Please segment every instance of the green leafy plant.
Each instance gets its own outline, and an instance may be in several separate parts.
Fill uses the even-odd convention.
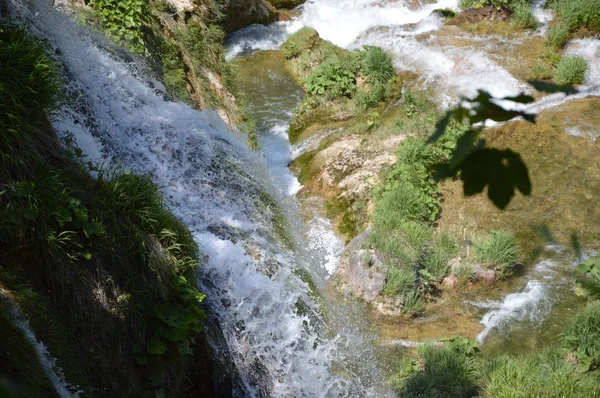
[[[563,334],[563,346],[566,350],[574,355],[582,370],[587,371],[592,370],[600,366],[600,305],[596,303],[590,305],[576,316]]]
[[[585,81],[586,73],[588,66],[586,60],[579,56],[566,56],[557,64],[556,75],[556,81],[560,84],[583,84]]]
[[[352,97],[356,90],[356,77],[353,71],[347,69],[339,62],[326,62],[321,65],[305,80],[304,84],[308,92],[313,95],[321,95],[331,99],[339,97]]]
[[[480,352],[480,348],[479,344],[475,341],[467,338],[463,336],[458,336],[451,338],[443,338],[439,340],[440,342],[447,343],[449,347],[458,353],[471,357]]]
[[[109,37],[126,44],[133,50],[137,52],[143,52],[145,49],[145,44],[143,38],[142,27],[145,17],[148,12],[146,8],[147,4],[144,0],[91,0],[90,2],[103,28]]]
[[[577,266],[577,271],[579,274],[575,288],[575,293],[579,296],[587,297],[593,299],[600,299],[600,257],[594,257]]]

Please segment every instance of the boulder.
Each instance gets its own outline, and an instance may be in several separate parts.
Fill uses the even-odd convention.
[[[276,13],[275,9],[270,3],[265,0],[227,0],[226,15],[224,25],[226,32],[231,32],[253,24],[268,24],[274,21],[276,17]]]
[[[486,268],[481,265],[482,264],[478,264],[473,266],[473,279],[476,281],[481,282],[485,284],[491,285],[495,282],[497,278],[497,274],[495,270]]]
[[[453,273],[452,273],[443,279],[442,283],[442,287],[447,290],[454,290],[458,289],[461,285],[460,281],[459,281],[457,276]]]
[[[369,229],[352,240],[346,247],[343,252],[338,269],[335,273],[341,278],[342,284],[342,289],[350,292],[354,295],[363,299],[368,302],[373,302],[381,293],[385,284],[385,276],[387,267],[381,262],[372,250],[361,249],[362,244],[366,241],[370,233]]]

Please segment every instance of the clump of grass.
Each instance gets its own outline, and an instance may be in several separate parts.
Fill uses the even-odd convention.
[[[306,27],[304,27],[288,37],[285,43],[280,48],[285,57],[289,59],[297,57],[305,51],[310,50],[317,46],[321,40],[316,30]]]
[[[518,3],[512,9],[513,13],[513,17],[518,25],[524,28],[534,29],[539,25],[533,13],[531,6],[527,3]]]
[[[566,329],[563,335],[563,345],[565,349],[572,353],[585,371],[591,370],[600,366],[600,304],[595,303],[590,305],[584,310],[576,315],[572,322]]]
[[[414,363],[403,367],[403,374],[397,377],[393,386],[398,396],[403,397],[445,397],[470,398],[477,395],[478,389],[478,368],[475,359],[470,356],[456,350],[450,346],[438,347],[431,345],[423,345],[417,350],[420,361],[423,365],[421,369]]]
[[[446,233],[441,233],[433,242],[431,249],[428,252],[424,261],[424,268],[433,279],[439,282],[449,274],[449,267],[448,263],[457,253],[457,249],[455,241]]]
[[[551,47],[555,49],[560,49],[564,47],[567,43],[570,35],[571,29],[568,24],[562,23],[550,29],[547,34],[547,44]]]
[[[362,70],[373,84],[386,84],[394,75],[394,69],[391,55],[386,52],[381,48],[372,46],[365,46],[364,50],[362,53]]]
[[[411,317],[422,313],[425,309],[425,302],[420,292],[416,290],[411,290],[405,294],[403,302],[402,312],[407,316]]]
[[[414,270],[409,267],[399,266],[401,267],[390,266],[386,272],[386,278],[383,293],[389,296],[401,295],[413,288],[416,280]]]
[[[586,60],[579,56],[565,56],[557,65],[555,80],[560,84],[583,84],[585,81],[586,73],[588,66]]]
[[[508,231],[492,231],[487,238],[475,243],[474,249],[477,260],[482,262],[486,267],[494,269],[498,272],[501,277],[506,277],[511,275],[514,271],[514,266],[519,262],[516,244],[516,240],[514,234]]]

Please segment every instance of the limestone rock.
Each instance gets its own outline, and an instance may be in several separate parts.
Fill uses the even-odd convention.
[[[454,290],[459,288],[461,284],[457,276],[453,273],[452,273],[443,279],[442,284],[443,288],[449,290]]]
[[[479,264],[473,266],[473,279],[476,281],[480,281],[485,284],[493,284],[497,278],[497,274],[495,270],[486,268]]]
[[[371,231],[367,230],[350,242],[344,250],[338,269],[336,273],[342,279],[342,288],[363,299],[368,302],[373,302],[381,293],[384,287],[385,279],[386,267],[371,250],[361,249],[362,243],[366,241]]]
[[[377,299],[375,304],[375,308],[377,312],[383,315],[397,317],[402,315],[402,306],[403,302],[402,298],[394,297],[381,297]]]

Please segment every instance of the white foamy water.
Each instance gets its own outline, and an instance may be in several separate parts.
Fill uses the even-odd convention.
[[[43,342],[38,340],[29,322],[7,295],[0,289],[0,300],[5,301],[10,308],[13,324],[22,332],[24,337],[34,350],[40,365],[46,376],[61,398],[78,398],[83,391],[79,390],[77,386],[71,385],[67,382],[64,374],[61,368],[57,364],[57,360],[52,356]]]
[[[290,155],[269,154],[266,160],[246,148],[245,137],[236,137],[212,111],[199,112],[181,103],[165,101],[160,85],[147,83],[136,66],[119,60],[102,48],[105,44],[49,7],[49,1],[34,1],[30,11],[15,1],[10,3],[21,20],[28,20],[58,51],[69,77],[71,91],[77,93],[73,107],[64,109],[64,117],[54,125],[60,134],[74,133],[90,152],[121,164],[137,173],[150,173],[157,184],[164,187],[164,194],[171,208],[190,228],[206,257],[200,282],[212,312],[216,315],[243,385],[240,396],[309,397],[364,396],[364,388],[356,377],[335,375],[330,367],[338,347],[335,339],[326,338],[318,331],[320,320],[309,314],[318,314],[318,307],[307,285],[294,270],[306,267],[304,261],[292,252],[285,250],[274,233],[273,218],[260,199],[266,191],[278,201],[280,191],[288,194],[297,190],[296,182],[288,181],[279,167]],[[282,187],[273,187],[272,180],[280,181]],[[268,171],[269,164],[277,165],[272,174]]]
[[[491,310],[485,314],[481,321],[484,326],[484,330],[478,334],[476,340],[482,344],[485,339],[492,330],[501,331],[505,328],[509,328],[514,322],[528,319],[534,325],[541,323],[549,313],[551,309],[551,303],[546,300],[546,289],[542,283],[536,280],[532,280],[527,283],[525,289],[521,292],[507,295],[501,302],[491,301],[472,303],[475,306],[482,308],[490,308]]]
[[[492,332],[503,334],[520,324],[530,328],[538,327],[549,315],[553,307],[561,297],[561,291],[568,290],[573,282],[571,273],[577,265],[596,255],[596,251],[588,250],[580,253],[580,258],[574,261],[569,260],[565,248],[559,245],[547,245],[546,251],[556,254],[551,258],[545,259],[534,265],[527,275],[529,280],[521,290],[507,295],[501,300],[491,300],[476,302],[467,302],[475,307],[489,309],[482,318],[481,323],[484,327],[477,337],[477,341],[482,344]]]

